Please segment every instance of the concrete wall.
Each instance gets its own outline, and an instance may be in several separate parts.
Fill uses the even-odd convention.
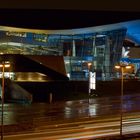
[[[113,81],[98,81],[97,84],[97,88],[96,93],[100,96],[120,96],[121,94],[121,80],[115,80]],[[124,95],[127,94],[140,94],[140,81],[134,80],[124,80]]]
[[[27,83],[21,82],[17,82],[17,84],[33,95],[33,102],[40,102],[38,101],[45,102],[49,102],[49,98],[50,94],[51,93],[53,97],[53,101],[64,100],[69,100],[85,98],[88,96],[88,82],[86,81],[56,81],[54,82],[25,82]]]
[[[21,98],[18,99],[22,98],[31,97],[26,93],[30,93],[32,96],[33,102],[49,102],[50,100],[50,94],[52,94],[52,100],[53,102],[57,101],[66,100],[77,100],[87,98],[89,97],[88,90],[88,81],[57,81],[53,82],[16,82],[14,85],[19,85],[14,87],[16,88],[10,88],[13,87],[13,85],[14,84],[9,85],[7,89],[8,90],[7,93],[9,92],[10,94],[17,95]],[[115,80],[113,81],[98,81],[96,87],[96,91],[93,91],[91,95],[97,94],[97,97],[117,96],[119,96],[121,95],[121,81],[119,80]],[[140,94],[140,81],[134,80],[124,80],[124,95],[129,94]],[[95,98],[95,96],[91,96],[94,98]],[[19,90],[19,94],[18,92]]]

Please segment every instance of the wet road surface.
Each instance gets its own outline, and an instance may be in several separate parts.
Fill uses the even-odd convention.
[[[50,104],[46,103],[19,104],[4,104],[4,135],[7,140],[9,139],[12,140],[12,137],[7,135],[24,134],[28,134],[23,136],[19,135],[18,139],[27,139],[27,137],[31,139],[40,137],[42,140],[47,138],[48,139],[66,139],[71,138],[75,139],[77,136],[77,139],[84,137],[88,137],[90,138],[94,136],[94,138],[104,135],[118,135],[120,126],[120,97],[110,97],[98,98],[86,100],[69,101],[61,102],[55,102]],[[123,133],[129,133],[139,131],[140,133],[140,95],[128,95],[124,96],[123,113]],[[13,139],[15,139],[14,135]]]

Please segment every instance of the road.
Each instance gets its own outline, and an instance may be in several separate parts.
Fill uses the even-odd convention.
[[[6,136],[5,137],[6,140],[30,140],[45,140],[64,139],[62,140],[67,139],[65,140],[72,139],[92,139],[90,138],[94,139],[107,136],[118,136],[119,134],[119,125],[120,127],[119,117],[115,117],[111,116],[111,117],[99,119],[86,120],[78,121],[80,122],[63,123],[56,125],[50,125],[40,128],[39,131],[33,132],[35,133],[22,134]],[[130,114],[132,115],[126,115],[123,121],[123,134],[133,133],[140,132],[140,113],[139,115],[135,114]]]
[[[4,109],[4,139],[7,140],[16,140],[16,139],[20,140],[27,139],[25,140],[31,139],[30,140],[34,139],[38,140],[67,139],[84,139],[97,138],[101,137],[119,135],[120,127],[120,97],[110,97],[98,98],[86,100],[71,101],[61,102],[55,102],[51,104],[45,103],[21,104],[5,104]],[[140,95],[124,95],[123,114],[123,134],[133,133],[140,132]]]

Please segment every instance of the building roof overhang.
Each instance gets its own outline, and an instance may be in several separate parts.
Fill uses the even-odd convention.
[[[58,35],[56,34],[61,35],[72,35],[83,34],[87,34],[94,33],[92,34],[101,33],[103,32],[115,30],[122,29],[122,28],[127,30],[126,37],[127,38],[134,41],[136,44],[140,44],[140,20],[131,20],[133,21],[122,22],[113,24],[103,25],[91,27],[83,28],[71,29],[55,30],[51,30],[35,29],[22,28],[12,27],[4,26],[0,26],[0,30],[3,31],[20,32],[28,32],[40,34],[48,34],[53,35],[51,34]]]

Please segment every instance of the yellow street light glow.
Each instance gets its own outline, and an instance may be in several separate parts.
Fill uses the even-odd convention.
[[[127,69],[131,69],[133,67],[129,65],[124,67]]]
[[[118,65],[115,66],[116,69],[120,69],[122,67]]]
[[[123,66],[119,65],[115,65],[115,68],[118,69],[122,68],[131,69],[133,67],[130,65]]]
[[[6,68],[10,67],[10,64],[5,64],[4,67]]]
[[[6,68],[10,67],[10,64],[0,64],[0,67],[4,67],[3,66]]]

